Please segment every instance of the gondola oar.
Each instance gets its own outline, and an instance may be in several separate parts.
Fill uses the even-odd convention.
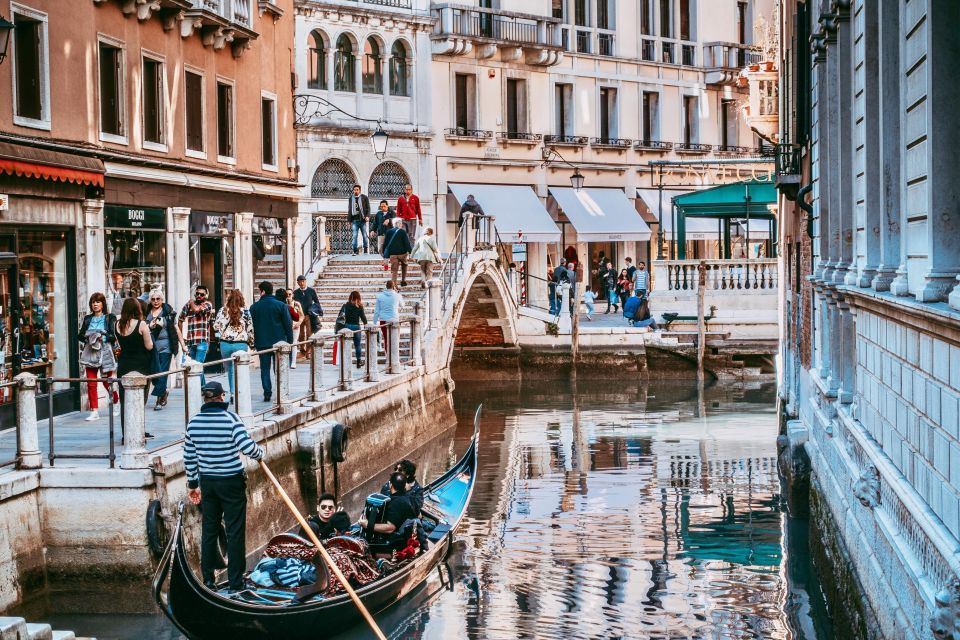
[[[325,561],[360,611],[379,640],[386,640],[384,635],[345,577],[329,555],[309,525],[263,460],[260,460],[260,466],[278,492],[288,508],[295,517],[302,528],[316,547]]]

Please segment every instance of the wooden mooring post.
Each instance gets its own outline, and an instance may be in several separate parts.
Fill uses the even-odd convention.
[[[706,284],[706,273],[707,267],[705,261],[700,261],[698,268],[697,303],[698,338],[697,343],[697,374],[698,384],[702,386],[704,379],[704,366],[705,346],[706,328],[704,299]]]

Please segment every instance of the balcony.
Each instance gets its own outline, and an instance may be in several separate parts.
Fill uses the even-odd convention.
[[[522,61],[526,64],[540,66],[553,66],[561,61],[563,54],[561,25],[559,20],[542,16],[452,4],[436,4],[431,11],[436,21],[432,37],[433,55],[469,56],[475,54],[478,59],[491,59],[499,54],[499,61],[508,63]]]
[[[696,154],[704,154],[708,153],[713,149],[712,145],[708,144],[688,142],[681,142],[674,145],[674,149],[679,153]]]
[[[775,164],[775,187],[790,200],[795,200],[801,181],[802,174],[801,159],[801,150],[799,146],[787,143],[776,144],[774,160]]]
[[[252,29],[252,17],[251,0],[192,0],[192,8],[184,12],[180,25],[180,35],[185,38],[190,36],[194,31],[198,31],[204,46],[219,50],[230,44],[234,57],[239,57],[257,35]]]
[[[411,7],[411,0],[361,0],[363,4],[366,4],[384,6],[393,8],[410,9]]]
[[[543,141],[546,146],[562,146],[579,147],[586,146],[589,142],[589,138],[581,136],[557,135],[545,135]]]
[[[591,147],[601,149],[605,149],[624,150],[629,149],[632,145],[632,140],[620,138],[610,138],[597,137],[590,139]]]
[[[540,143],[543,137],[541,134],[530,133],[526,132],[502,131],[498,133],[498,140],[504,144],[516,144],[534,146]]]
[[[667,152],[673,148],[673,143],[671,142],[654,140],[637,140],[634,146],[634,149],[641,151]]]
[[[598,54],[602,56],[614,56],[614,33],[608,33],[600,32],[598,35]]]
[[[488,130],[478,130],[459,127],[445,129],[445,138],[451,140],[462,140],[482,143],[493,138],[493,132]]]
[[[762,57],[760,47],[752,45],[747,45],[724,42],[711,42],[703,44],[703,66],[706,70],[706,84],[717,86],[737,86],[740,71],[751,64],[759,64]]]
[[[715,151],[719,154],[743,155],[748,154],[753,154],[756,150],[746,146],[728,145],[716,145]]]

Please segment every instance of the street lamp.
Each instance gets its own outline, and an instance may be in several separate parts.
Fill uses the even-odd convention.
[[[545,147],[542,150],[542,157],[543,161],[540,167],[545,167],[549,162],[558,160],[564,164],[575,170],[570,179],[572,188],[578,193],[583,187],[584,183],[584,176],[579,172],[579,168],[562,157],[562,155],[553,148]]]
[[[389,135],[382,127],[382,121],[378,119],[365,118],[349,113],[322,97],[310,94],[294,95],[295,125],[306,125],[315,117],[326,117],[335,112],[356,121],[376,123],[376,128],[370,137],[373,150],[378,159],[383,159],[386,154]]]
[[[0,62],[1,64],[6,57],[11,35],[15,26],[13,23],[0,16]]]
[[[571,177],[571,185],[575,191],[579,192],[582,188],[584,183],[584,176],[580,173],[578,168],[575,167],[574,173]]]

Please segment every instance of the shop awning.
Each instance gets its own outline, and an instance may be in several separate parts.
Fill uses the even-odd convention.
[[[8,142],[0,141],[0,172],[16,176],[65,182],[103,187],[104,183],[104,165],[100,160],[63,152],[46,150]]]
[[[686,240],[717,240],[722,238],[722,223],[719,219],[709,218],[687,217],[685,221],[685,232]],[[770,224],[768,220],[758,219],[751,219],[749,226],[751,239],[764,240],[769,238]],[[664,238],[669,241],[674,240],[674,224],[673,217],[665,209],[664,213],[663,228]],[[731,235],[746,235],[746,220],[740,219],[731,220]]]
[[[521,230],[524,242],[558,242],[561,236],[558,228],[531,187],[516,185],[464,184],[449,184],[449,189],[460,205],[472,194],[482,208],[485,214],[496,217],[495,225],[501,239],[507,242],[518,242]]]
[[[621,189],[611,188],[585,188],[578,191],[569,187],[550,187],[549,191],[576,230],[578,242],[628,241],[649,241],[651,231]]]
[[[727,184],[679,195],[673,200],[678,209],[678,213],[682,212],[688,219],[692,216],[717,217],[745,217],[749,211],[750,216],[759,215],[771,216],[769,206],[777,202],[776,188],[772,181],[758,179]]]

